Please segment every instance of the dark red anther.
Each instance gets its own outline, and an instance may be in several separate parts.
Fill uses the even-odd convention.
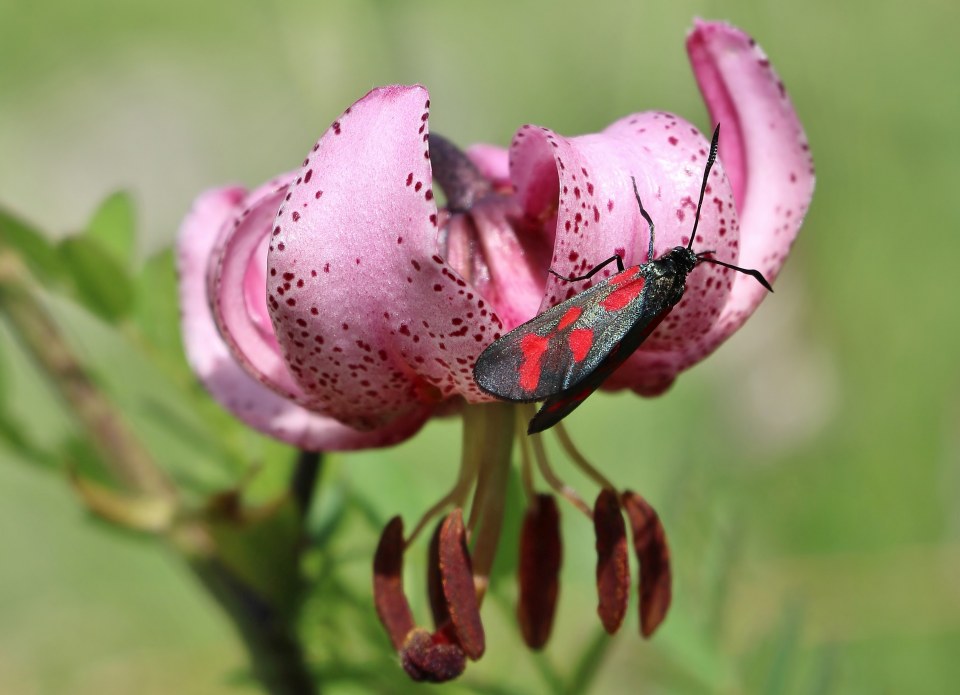
[[[441,521],[437,526],[428,547],[427,560],[427,586],[428,598],[432,613],[435,628],[439,629],[451,626],[451,620],[444,593],[440,568],[440,533],[445,521]]]
[[[403,534],[403,523],[400,517],[396,515],[386,526],[381,536],[374,558],[373,594],[378,615],[390,638],[395,649],[400,650],[406,642],[407,636],[414,627],[413,616],[403,590],[402,576],[404,543]]]
[[[630,581],[626,528],[621,511],[617,493],[608,488],[601,491],[596,501],[593,515],[596,538],[597,561],[596,576],[598,595],[598,613],[604,628],[610,634],[614,634],[619,628],[627,611]]]
[[[642,497],[630,491],[624,491],[621,500],[631,524],[634,548],[640,567],[640,616],[641,632],[644,637],[649,637],[657,628],[665,617],[671,601],[671,573],[669,553],[664,529],[656,512]]]
[[[559,589],[559,573],[562,562],[562,543],[560,535],[559,512],[553,497],[548,494],[540,494],[526,512],[522,527],[520,539],[518,620],[525,643],[532,649],[540,649],[546,644],[552,629]]]
[[[417,628],[410,633],[400,652],[402,667],[414,681],[439,683],[451,680],[462,674],[466,666],[466,656],[458,646],[439,639],[422,628]]]
[[[485,651],[485,637],[473,578],[471,562],[466,542],[466,535],[461,509],[455,509],[447,517],[441,526],[439,537],[439,565],[442,585],[447,607],[457,640],[465,653],[471,660],[477,660]]]

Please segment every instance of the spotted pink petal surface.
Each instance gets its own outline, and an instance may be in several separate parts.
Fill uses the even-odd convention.
[[[468,211],[437,211],[427,142],[429,101],[422,86],[375,89],[344,113],[320,139],[299,170],[246,195],[231,188],[220,203],[227,209],[207,237],[208,279],[183,290],[186,303],[206,292],[214,298],[214,319],[230,353],[221,356],[254,378],[258,396],[246,398],[246,416],[271,432],[270,408],[282,402],[309,422],[317,413],[384,439],[412,432],[445,400],[489,401],[477,388],[470,373],[478,353],[502,332],[589,285],[563,282],[547,275],[548,266],[565,275],[581,274],[617,252],[631,265],[647,261],[648,230],[634,201],[631,176],[657,226],[656,256],[688,240],[709,143],[692,125],[672,114],[650,112],[627,116],[597,134],[566,138],[544,128],[525,126],[516,135],[509,151],[489,145],[472,146],[467,153],[495,192],[476,201]],[[771,280],[776,276],[802,221],[813,190],[813,171],[802,129],[782,86],[758,47],[742,32],[723,23],[698,22],[687,41],[694,70],[713,118],[722,122],[720,156],[709,182],[694,250],[716,250],[718,259],[760,269]],[[643,346],[605,384],[653,396],[667,388],[681,370],[702,359],[738,328],[765,295],[754,279],[704,263],[688,277],[686,296]],[[247,392],[232,395],[193,356],[202,378],[234,409]],[[204,315],[185,303],[185,320],[206,325]],[[188,349],[199,355],[203,341],[187,336]]]
[[[720,158],[728,157],[732,163],[730,173],[741,224],[740,264],[758,269],[772,282],[777,276],[807,213],[815,185],[814,166],[804,130],[783,85],[761,48],[744,32],[726,23],[698,21],[687,40],[687,45],[696,76],[713,119],[730,123],[720,148]],[[738,328],[766,296],[766,292],[747,276],[736,275],[733,293],[716,325],[686,355],[687,361],[701,359]]]
[[[253,201],[261,198],[260,191],[247,197],[242,187],[226,187],[209,191],[199,197],[181,227],[177,244],[183,334],[188,361],[204,385],[217,400],[243,422],[266,434],[307,450],[344,450],[388,445],[404,439],[418,429],[424,418],[410,418],[391,427],[369,432],[360,432],[329,418],[310,412],[272,391],[248,374],[235,359],[219,332],[211,310],[208,291],[208,271],[216,248],[233,228],[233,219]],[[246,274],[252,278],[265,273],[265,248]],[[263,304],[262,283],[260,295],[251,292],[251,302]]]
[[[649,234],[635,201],[630,178],[635,177],[640,197],[656,225],[655,255],[688,242],[709,144],[699,131],[681,118],[663,112],[646,112],[625,117],[598,134],[566,138],[544,128],[526,125],[515,136],[510,153],[511,174],[521,206],[528,217],[545,219],[554,236],[552,269],[565,276],[580,275],[617,253],[627,265],[646,262]],[[771,281],[776,277],[803,220],[813,189],[813,170],[802,128],[786,93],[762,52],[746,34],[724,23],[698,22],[687,41],[692,64],[713,119],[721,123],[720,156],[709,178],[694,250],[715,250],[718,260],[760,270]],[[604,384],[609,388],[628,387],[647,396],[666,390],[679,372],[704,358],[741,326],[767,293],[753,278],[704,263],[688,276],[685,296],[642,347]],[[570,283],[551,277],[547,284],[541,311],[587,288],[592,282]],[[616,269],[611,264],[597,278],[609,277]]]
[[[526,127],[516,134],[512,151],[512,163],[519,194],[530,215],[559,197],[552,269],[564,276],[579,276],[616,253],[621,255],[629,266],[647,261],[649,229],[639,212],[630,177],[634,177],[645,208],[657,225],[655,256],[688,241],[709,144],[688,122],[667,113],[641,113],[619,120],[599,134],[566,139],[544,128]],[[730,281],[718,267],[706,267],[689,277],[687,296],[647,342],[646,349],[671,349],[708,330],[729,295]],[[736,261],[737,229],[732,195],[721,166],[716,166],[703,210],[696,243],[718,250],[719,259]],[[541,308],[545,309],[587,288],[592,282],[566,282],[551,276]],[[599,277],[608,277],[617,271],[612,263]]]
[[[294,379],[308,407],[360,428],[376,427],[455,395],[482,399],[471,375],[476,356],[501,330],[500,321],[485,300],[437,253],[438,212],[434,198],[427,137],[429,101],[424,87],[394,87],[376,88],[346,111],[323,135],[305,161],[280,210],[270,244],[267,285],[268,303],[277,338]]]

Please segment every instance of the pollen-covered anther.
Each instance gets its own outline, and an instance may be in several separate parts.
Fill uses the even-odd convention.
[[[443,588],[442,576],[440,569],[440,538],[445,520],[444,518],[437,526],[428,547],[427,558],[427,592],[435,629],[440,630],[445,630],[452,633],[452,624]]]
[[[559,512],[554,497],[548,494],[538,494],[526,512],[523,522],[520,538],[518,619],[524,641],[532,649],[541,649],[548,640],[552,630],[559,590],[559,574],[562,563],[562,547]]]
[[[414,621],[410,607],[404,593],[402,580],[404,543],[402,518],[395,516],[386,526],[381,536],[374,558],[373,592],[376,610],[380,620],[387,632],[395,649],[400,650],[407,640],[409,633],[414,629]]]
[[[598,595],[598,613],[604,628],[610,634],[614,634],[619,628],[625,615],[628,603],[630,579],[625,523],[622,515],[617,493],[613,489],[605,488],[600,493],[596,501],[593,514],[596,542],[597,559],[596,576]]]
[[[432,634],[424,628],[415,628],[408,636],[400,651],[401,664],[406,673],[415,681],[439,683],[455,679],[462,674],[466,666],[466,656],[458,645],[448,642],[441,636]]]
[[[472,660],[480,659],[485,650],[485,635],[479,612],[479,603],[475,588],[471,562],[466,541],[466,530],[464,526],[462,511],[458,508],[450,513],[441,526],[439,534],[439,568],[444,597],[456,638],[466,655]]]
[[[663,621],[670,606],[672,592],[671,585],[672,581],[669,552],[664,529],[656,512],[640,495],[626,490],[621,497],[621,502],[631,525],[634,549],[640,567],[639,602],[641,634],[649,638]]]

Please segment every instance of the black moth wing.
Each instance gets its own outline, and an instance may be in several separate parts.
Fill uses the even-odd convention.
[[[591,394],[618,368],[623,364],[626,360],[655,329],[673,307],[669,306],[644,324],[638,324],[637,329],[631,332],[620,341],[608,352],[605,360],[585,378],[571,388],[557,394],[547,397],[543,405],[531,420],[528,426],[528,435],[540,432],[553,426],[575,409]]]
[[[629,268],[548,309],[495,341],[480,355],[474,368],[474,379],[482,390],[503,399],[523,402],[538,401],[572,389],[600,366],[610,352],[643,317],[647,285],[643,286],[636,298],[617,310],[604,309],[602,302],[615,292],[633,283],[646,282],[648,265]],[[570,344],[570,335],[584,328],[592,333],[589,349],[577,361]],[[523,341],[530,341],[529,336],[538,336],[547,341],[539,360],[531,365],[524,352]],[[564,318],[573,309],[580,309],[579,317],[559,328]],[[530,375],[536,373],[536,385],[528,389],[524,384],[524,374]]]
[[[637,302],[639,306],[639,316],[625,335],[614,344],[603,351],[605,358],[597,367],[571,387],[561,392],[549,395],[542,406],[531,420],[528,427],[528,434],[540,432],[553,426],[574,410],[635,352],[638,347],[648,338],[683,296],[685,275],[674,271],[663,264],[651,263],[642,267],[648,282]]]

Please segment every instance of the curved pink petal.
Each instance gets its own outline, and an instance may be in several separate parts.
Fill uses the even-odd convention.
[[[698,21],[686,42],[692,65],[713,120],[721,124],[720,157],[729,172],[740,223],[738,266],[758,269],[773,283],[802,224],[813,193],[814,172],[805,134],[782,84],[761,49],[744,32],[725,23]],[[609,381],[613,387],[626,385],[645,395],[655,395],[667,388],[679,372],[706,357],[741,326],[768,293],[752,277],[730,272],[734,285],[722,312],[708,332],[683,345],[680,351],[657,354],[640,352]],[[692,276],[702,272],[698,267]]]
[[[425,88],[392,86],[373,90],[344,113],[319,140],[306,160],[278,216],[269,254],[268,300],[275,331],[294,380],[306,396],[309,407],[361,428],[375,427],[458,394],[474,400],[484,400],[472,379],[472,367],[482,347],[500,332],[500,321],[484,300],[437,254],[438,214],[433,195],[427,135],[429,100]]]
[[[303,400],[302,393],[285,365],[269,319],[264,292],[266,285],[266,247],[274,219],[293,177],[287,174],[264,185],[246,197],[225,225],[213,250],[209,281],[209,291],[213,301],[214,316],[221,333],[237,360],[255,379],[284,397]]]
[[[649,228],[639,211],[631,181],[634,177],[643,205],[656,225],[655,257],[689,240],[709,144],[700,133],[687,122],[671,114],[650,111],[621,119],[599,134],[566,139],[544,128],[525,127],[515,136],[511,162],[518,193],[528,215],[541,216],[549,212],[551,204],[558,205],[552,269],[564,276],[581,275],[615,254],[622,255],[627,266],[646,262],[649,242]],[[707,266],[688,277],[686,296],[640,350],[650,352],[671,351],[708,332],[728,298],[732,280],[717,266]],[[701,215],[695,248],[716,250],[719,259],[735,263],[737,259],[738,228],[732,194],[721,165],[715,165]],[[593,281],[569,282],[550,277],[541,309],[551,306],[589,287]],[[596,277],[608,277],[617,271],[613,263]]]
[[[805,133],[784,87],[761,48],[744,32],[725,23],[698,21],[686,42],[694,71],[713,119],[723,122],[721,156],[734,162],[731,170],[741,227],[740,265],[759,269],[772,283],[777,276],[806,215],[814,190],[814,169]],[[684,353],[683,365],[691,364],[703,358],[740,327],[767,294],[752,278],[738,274],[734,280],[733,293],[715,327]]]
[[[219,333],[211,312],[208,291],[208,267],[220,234],[229,231],[231,222],[238,209],[242,209],[246,191],[239,187],[227,187],[210,191],[200,196],[182,224],[177,243],[177,252],[183,336],[188,362],[208,391],[226,408],[242,421],[264,433],[307,450],[343,450],[390,445],[411,435],[421,426],[424,418],[410,418],[390,428],[369,432],[360,432],[328,418],[307,411],[263,386],[246,373],[235,361]],[[261,256],[261,266],[265,264],[265,256]]]
[[[670,114],[644,113],[622,119],[598,135],[566,139],[546,130],[527,127],[516,135],[511,152],[512,171],[525,214],[555,223],[556,235],[552,268],[563,275],[581,274],[617,252],[630,264],[646,261],[646,225],[641,220],[627,183],[633,174],[644,204],[657,226],[656,255],[687,241],[708,144],[692,126]],[[762,271],[773,282],[802,223],[813,192],[813,170],[804,133],[790,101],[763,53],[745,33],[724,23],[698,22],[687,42],[692,64],[713,119],[721,124],[720,153],[707,190],[695,250],[717,249],[717,259]],[[609,388],[629,387],[646,396],[666,390],[679,372],[707,356],[745,321],[767,293],[754,278],[703,264],[688,277],[685,298],[637,352],[604,385]],[[542,309],[582,290],[588,283],[572,287],[551,278]]]

